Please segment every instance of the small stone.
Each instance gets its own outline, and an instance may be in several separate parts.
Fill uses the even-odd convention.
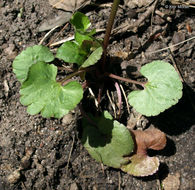
[[[21,160],[21,167],[24,169],[28,169],[30,167],[31,163],[28,157],[26,156],[22,158],[24,159]]]
[[[19,180],[21,176],[20,171],[21,170],[15,170],[14,172],[10,174],[7,178],[7,181],[11,184],[17,183]]]
[[[78,190],[78,187],[76,183],[73,183],[70,185],[70,189],[68,190]]]
[[[4,83],[4,88],[6,98],[8,96],[9,88],[9,86],[7,80],[4,80],[3,85]]]
[[[8,44],[10,45],[6,48],[5,48],[4,52],[5,52],[6,55],[7,53],[7,58],[10,60],[14,59],[16,57],[17,53],[18,52],[14,51],[15,49],[15,45],[13,44]]]
[[[179,190],[180,184],[180,172],[179,174],[178,172],[174,175],[169,174],[163,181],[162,183],[163,185],[163,189],[166,190]]]
[[[73,119],[73,118],[72,114],[69,113],[65,115],[62,120],[62,124],[65,126],[70,125]]]

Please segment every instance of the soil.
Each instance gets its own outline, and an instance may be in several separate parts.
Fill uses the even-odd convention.
[[[136,178],[118,170],[101,165],[91,158],[81,143],[79,129],[81,114],[77,108],[62,119],[45,119],[39,115],[31,116],[26,113],[26,108],[19,103],[19,91],[20,85],[12,71],[12,62],[16,55],[26,48],[39,43],[47,32],[38,32],[40,25],[58,14],[63,10],[52,9],[47,0],[6,0],[1,0],[0,7],[0,74],[0,190],[28,190],[32,189],[41,190],[69,190],[85,189],[102,190],[106,189],[143,190],[161,189],[162,182],[168,175],[177,176],[179,186],[171,189],[191,190],[195,189],[194,162],[194,146],[195,114],[193,106],[195,98],[195,63],[194,40],[184,43],[172,50],[174,59],[185,81],[183,96],[179,103],[158,116],[148,118],[143,116],[139,123],[134,124],[136,128],[153,125],[166,133],[168,140],[167,145],[163,151],[149,151],[150,156],[157,155],[161,162],[159,170],[155,175],[143,178]],[[173,63],[167,50],[155,53],[150,52],[195,36],[194,8],[186,7],[178,7],[174,10],[163,2],[157,5],[157,9],[166,14],[165,19],[154,13],[153,23],[151,27],[151,17],[146,18],[136,32],[131,31],[119,32],[111,37],[108,53],[111,61],[115,63],[116,67],[121,63],[123,76],[139,79],[138,71],[141,66],[154,60],[164,60]],[[83,8],[83,12],[88,14],[94,26],[99,29],[105,29],[111,6],[92,7]],[[137,19],[148,9],[143,7],[132,9],[123,3],[117,14],[115,28],[120,25]],[[56,42],[71,35],[73,30],[69,26],[60,33],[62,25],[42,44],[46,45],[52,38],[57,36]],[[123,99],[123,106],[122,115],[118,120],[126,125],[130,117]],[[163,36],[163,43],[158,37],[151,39],[150,35],[152,30],[157,31],[166,31]],[[132,89],[131,85],[121,82],[127,94]],[[112,108],[108,103],[107,108],[113,114]],[[173,18],[171,22],[167,21],[167,15]],[[99,32],[98,36],[103,37],[105,32]],[[134,110],[130,106],[131,114]],[[109,5],[109,1],[103,1]]]

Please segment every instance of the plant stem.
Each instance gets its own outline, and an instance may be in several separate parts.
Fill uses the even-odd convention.
[[[107,76],[111,78],[123,81],[130,83],[136,84],[142,86],[144,89],[145,87],[146,82],[145,84],[145,82],[141,82],[134,80],[125,78],[115,75],[111,73],[105,73],[105,76]]]
[[[82,68],[81,70],[77,70],[77,71],[72,73],[58,82],[62,83],[60,84],[62,84],[66,81],[70,79],[75,76],[79,75],[81,73],[89,71],[94,70],[97,68],[95,67],[91,66],[93,67]]]
[[[62,84],[66,81],[77,75],[78,75],[83,72],[85,72],[85,70],[79,70],[77,71],[73,73],[72,73],[58,82],[62,83],[60,84]]]
[[[103,54],[103,58],[102,67],[104,71],[105,63],[106,59],[107,47],[109,43],[109,40],[112,28],[116,14],[120,1],[121,0],[114,0],[113,2],[111,11],[110,16],[108,22],[107,29],[106,27],[106,32],[103,43],[104,50]]]
[[[114,21],[114,17],[115,18],[119,3],[120,3],[120,0],[114,0],[114,2],[113,2],[111,11],[110,16],[108,22],[107,29],[106,27],[106,32],[103,43],[105,51],[107,48],[108,44],[110,36],[110,35]]]
[[[122,100],[120,87],[119,86],[117,82],[115,82],[115,87],[117,92],[118,100],[118,107],[119,109],[117,115],[118,116],[120,117],[121,111]]]

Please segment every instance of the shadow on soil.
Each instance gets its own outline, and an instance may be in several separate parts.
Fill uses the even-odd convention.
[[[155,117],[149,118],[150,122],[160,129],[160,130],[164,132],[168,135],[178,135],[183,133],[191,128],[195,123],[195,112],[193,106],[194,104],[195,106],[195,101],[194,96],[195,98],[195,93],[189,86],[185,85],[183,91],[183,96],[180,100],[178,104],[177,104],[171,108],[162,113],[157,117]]]
[[[167,177],[169,173],[169,169],[167,165],[164,163],[160,163],[159,169],[157,173],[153,175],[145,177],[136,177],[137,179],[145,182],[150,181],[156,180],[157,179],[161,181]]]

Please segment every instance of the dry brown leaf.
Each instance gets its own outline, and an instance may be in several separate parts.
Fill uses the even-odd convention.
[[[164,148],[166,144],[166,135],[158,129],[154,128],[150,128],[143,131],[137,130],[132,130],[133,135],[134,134],[136,142],[137,148],[136,153],[139,154],[146,155],[147,153],[147,149],[160,150]]]
[[[129,174],[134,176],[141,177],[152,175],[157,172],[160,162],[159,164],[159,159],[156,157],[151,157],[144,155],[136,154],[131,157],[130,158],[130,163],[126,165],[122,165],[121,170],[128,173]]]
[[[90,0],[68,0],[70,1],[66,0],[49,0],[50,5],[51,5],[55,8],[59,9],[63,9],[63,10],[72,12],[90,3]]]
[[[61,11],[61,13],[60,11],[56,17],[53,17],[44,21],[39,28],[39,32],[41,32],[49,30],[58,26],[60,26],[64,24],[69,21],[72,15],[72,13],[68,12]]]
[[[159,130],[155,128],[150,128],[143,131],[139,130],[131,130],[131,131],[134,136],[136,143],[136,151],[134,155],[129,158],[131,162],[126,165],[122,165],[121,170],[126,172],[131,175],[136,176],[140,176],[140,177],[152,175],[158,170],[159,166],[159,159],[156,157],[151,157],[147,156],[147,149],[150,149],[159,150],[164,148],[166,144],[166,137],[164,133]]]

